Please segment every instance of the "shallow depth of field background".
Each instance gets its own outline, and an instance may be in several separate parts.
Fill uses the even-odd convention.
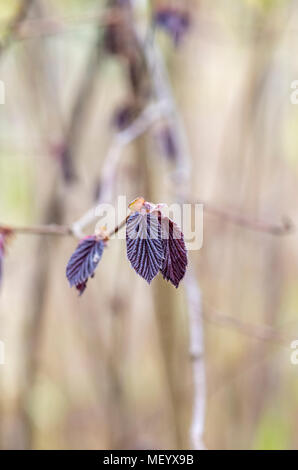
[[[6,364],[0,366],[0,448],[69,449],[110,449],[187,448],[192,399],[192,379],[188,353],[188,331],[183,284],[177,291],[158,277],[150,287],[132,271],[126,258],[124,241],[111,240],[94,278],[81,298],[67,285],[65,266],[76,245],[75,239],[18,235],[8,245],[0,296],[0,339],[6,344]],[[192,158],[192,197],[238,214],[275,224],[288,217],[298,225],[298,105],[291,103],[291,83],[298,78],[298,2],[284,0],[191,0],[183,3],[191,10],[192,27],[177,49],[165,33],[158,30],[156,37],[164,53],[179,112],[185,124]],[[278,236],[247,229],[205,212],[203,248],[189,256],[204,298],[207,393],[205,444],[209,449],[285,449],[298,448],[298,365],[291,364],[291,339],[298,339],[298,256],[297,233]],[[56,151],[61,142],[98,31],[96,20],[105,3],[101,0],[38,0],[27,21],[22,39],[14,40],[0,60],[0,78],[6,85],[6,104],[0,106],[0,224],[28,225],[47,222],[71,223],[92,206],[103,162],[113,136],[113,114],[129,97],[125,66],[117,57],[102,53],[83,121],[74,138],[76,180],[70,184],[64,183]],[[122,154],[113,196],[124,193],[129,201],[150,187],[150,197],[156,202],[170,202],[160,175],[166,174],[170,165],[150,134],[127,147]],[[5,36],[6,26],[15,13],[18,1],[0,0],[0,33]],[[160,180],[143,182],[142,151],[150,158],[151,176],[155,172]],[[281,342],[270,336],[266,341],[256,334],[265,324],[286,339]],[[41,17],[52,20],[58,27],[51,30],[46,20],[39,26]],[[175,381],[175,397],[170,393],[169,374]],[[164,338],[168,318],[169,340]],[[144,13],[140,1],[139,22]]]

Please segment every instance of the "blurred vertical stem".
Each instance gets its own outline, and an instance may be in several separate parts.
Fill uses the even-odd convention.
[[[190,432],[190,437],[192,445],[195,449],[204,449],[205,447],[203,440],[205,421],[206,391],[205,363],[204,358],[204,338],[203,336],[204,330],[201,291],[198,287],[192,268],[188,267],[185,279],[186,291],[188,301],[189,327],[189,349],[190,357],[192,362],[194,395],[192,417]]]
[[[187,381],[180,376],[187,373],[184,353],[186,345],[180,326],[182,321],[180,314],[181,312],[177,298],[178,294],[176,290],[159,278],[153,283],[155,311],[156,319],[159,335],[161,350],[163,356],[166,379],[168,390],[168,401],[170,416],[173,432],[171,438],[172,442],[171,447],[180,449],[187,446],[186,418],[187,400],[185,399],[186,385]],[[160,188],[157,183],[160,176],[160,168],[156,167],[152,162],[152,157],[148,151],[148,143],[145,136],[137,140],[136,147],[138,158],[138,164],[140,172],[143,178],[143,193],[147,200],[159,200],[160,194]],[[159,101],[169,101],[169,96],[164,93],[162,97],[157,94],[155,76],[159,72],[152,69],[152,64],[149,59],[144,42],[143,34],[139,35],[139,31],[136,28],[135,32],[144,65],[143,69],[139,69],[141,74],[140,78],[145,84],[145,86],[138,86],[137,89],[146,93],[146,84],[150,82],[150,94]],[[137,102],[145,103],[149,96],[140,96],[136,93],[135,97]],[[135,24],[135,20],[132,15],[131,24]]]
[[[172,286],[167,283],[159,276],[152,284],[154,299],[154,309],[161,350],[163,358],[168,398],[167,402],[169,415],[170,427],[172,434],[170,437],[171,447],[174,449],[179,449],[187,447],[187,435],[185,406],[187,401],[185,398],[186,377],[182,377],[187,373],[187,368],[185,362],[185,355],[183,352],[187,346],[182,332],[181,325],[182,321],[181,314],[181,310],[177,301],[178,292]],[[145,138],[138,142],[138,153],[143,170],[144,194],[146,199],[152,201],[159,200],[159,189],[156,184],[159,170],[152,165]]]
[[[182,120],[177,109],[166,68],[163,59],[162,54],[152,37],[150,41],[145,42],[144,49],[153,82],[155,97],[159,100],[163,100],[167,101],[171,114],[168,119],[168,123],[172,130],[176,138],[177,146],[177,153],[175,165],[175,172],[169,175],[172,182],[172,194],[175,200],[181,204],[188,199],[191,192],[191,157],[188,146],[188,141]],[[190,344],[189,348],[192,365],[193,385],[193,401],[190,434],[191,446],[195,449],[204,449],[203,437],[205,421],[206,385],[204,358],[204,344],[202,315],[201,292],[199,285],[190,268],[188,268],[188,274],[185,278],[189,332],[189,338]]]
[[[53,251],[59,242],[58,238],[52,240],[48,246],[45,237],[41,237],[37,243],[36,250],[36,260],[35,267],[30,284],[33,293],[27,297],[32,299],[32,304],[25,328],[25,364],[23,372],[23,381],[19,403],[19,418],[22,423],[21,427],[23,431],[22,442],[18,443],[20,448],[31,449],[34,444],[34,425],[30,409],[32,394],[36,381],[42,342],[44,318],[44,306],[49,276],[49,266]],[[46,101],[48,106],[52,105],[50,110],[57,118],[60,130],[64,136],[64,147],[66,154],[67,162],[70,167],[70,177],[74,172],[74,148],[78,145],[81,135],[82,122],[84,122],[86,110],[92,94],[94,82],[99,63],[100,39],[98,39],[91,53],[87,68],[82,75],[81,84],[78,91],[68,126],[64,126],[59,108],[59,103],[56,103],[57,95],[52,93],[49,84],[50,79],[45,72],[51,69],[48,56],[45,52],[44,44],[36,48],[34,54],[30,55],[30,59],[39,61],[47,67],[41,67],[45,74],[43,81],[43,91],[42,95]],[[63,221],[65,208],[57,187],[57,181],[59,174],[53,169],[51,186],[47,198],[41,221],[46,224],[54,222],[59,224]],[[34,6],[39,15],[43,16],[43,5],[38,0],[34,0]],[[8,439],[8,447],[13,448],[14,436]],[[38,123],[41,127],[41,135],[48,136],[42,126],[42,120]],[[33,64],[29,72],[36,70]],[[101,32],[98,30],[98,38],[101,38]],[[42,81],[39,76],[39,84]],[[40,66],[38,69],[40,74]]]
[[[35,262],[29,286],[31,290],[27,295],[30,301],[24,327],[24,364],[22,375],[21,394],[19,400],[19,412],[21,419],[22,439],[19,443],[19,448],[32,449],[34,444],[34,425],[32,413],[32,396],[36,382],[41,352],[45,318],[44,312],[46,296],[50,273],[50,263],[52,255],[60,240],[41,236],[36,242],[34,258]],[[38,119],[36,124],[39,132],[48,145],[48,132],[47,121],[42,120],[44,102],[47,107],[47,116],[55,120],[58,128],[63,129],[62,117],[55,87],[53,87],[49,74],[54,65],[43,40],[36,43],[27,43],[22,53],[26,72],[24,76],[28,81],[28,88],[32,94],[30,96],[30,103],[36,107]],[[42,212],[40,218],[41,223],[48,224],[54,222],[58,224],[62,223],[63,217],[63,209],[60,195],[57,189],[57,179],[59,179],[59,168],[54,167],[46,174],[50,183],[41,205]],[[38,0],[34,0],[32,6],[36,15],[41,17],[46,15],[43,4]],[[52,158],[51,149],[47,148],[48,157]],[[31,87],[33,82],[36,87]]]

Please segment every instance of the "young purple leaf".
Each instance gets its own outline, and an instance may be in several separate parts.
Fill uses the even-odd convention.
[[[81,296],[84,291],[89,277],[94,277],[94,272],[102,256],[105,244],[103,240],[99,239],[95,236],[88,236],[80,241],[75,251],[72,255],[66,267],[66,275],[71,287],[75,285]]]
[[[161,230],[164,253],[164,258],[162,267],[160,270],[164,278],[172,283],[177,289],[186,271],[187,263],[187,251],[185,245],[183,233],[177,225],[169,218],[160,216]]]
[[[161,269],[163,261],[163,244],[161,238],[161,227],[157,215],[152,213],[144,214],[137,212],[135,212],[127,219],[126,234],[127,256],[132,266],[138,274],[144,278],[149,284],[159,271]]]

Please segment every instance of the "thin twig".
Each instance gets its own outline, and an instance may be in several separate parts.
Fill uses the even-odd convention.
[[[188,304],[187,308],[189,324],[190,346],[190,357],[192,361],[193,385],[193,395],[192,418],[190,433],[191,444],[194,449],[205,449],[203,438],[205,419],[206,395],[206,384],[204,358],[204,346],[202,312],[201,291],[199,286],[195,279],[190,267],[185,279],[185,284]],[[170,83],[161,53],[154,41],[147,41],[144,47],[149,67],[153,80],[153,84],[156,97],[159,100],[167,101],[171,113],[168,119],[169,123],[172,127],[175,134],[178,147],[177,156],[178,156],[175,171],[171,176],[173,193],[177,201],[184,202],[184,188],[190,186],[191,166],[191,158],[186,134],[183,123],[179,115],[173,95]]]
[[[204,357],[203,319],[201,292],[191,269],[189,266],[185,279],[185,284],[188,302],[188,307],[190,343],[189,347],[190,355],[192,361],[193,375],[194,398],[193,405],[192,420],[190,432],[191,441],[195,449],[205,449],[203,438],[205,419],[206,384]]]
[[[257,219],[255,219],[232,212],[216,206],[210,203],[202,201],[198,202],[202,204],[206,213],[220,218],[223,222],[227,223],[231,223],[252,231],[262,232],[277,236],[286,235],[293,232],[295,228],[292,222],[288,217],[284,218],[280,224],[274,224],[268,221]]]
[[[297,338],[297,334],[295,335],[291,335],[287,333],[283,333],[272,327],[268,325],[253,324],[248,322],[243,321],[235,317],[221,313],[204,303],[204,315],[203,313],[204,320],[217,325],[234,329],[235,330],[244,335],[251,337],[260,341],[266,341],[288,347],[291,342],[292,341]]]
[[[72,236],[74,235],[70,226],[62,225],[51,224],[49,225],[42,225],[22,226],[0,225],[0,233],[6,232],[14,234],[21,233],[19,234],[38,235],[49,235],[68,236]]]
[[[77,225],[80,222],[78,221],[72,226],[55,224],[47,225],[15,226],[0,224],[0,233],[19,233],[37,235],[77,236],[77,238],[81,238],[83,234],[80,230],[97,218],[96,214],[96,210],[99,206],[97,206],[89,210],[82,218],[82,224],[79,231]],[[232,223],[255,231],[259,231],[279,236],[288,234],[294,231],[293,225],[289,222],[285,221],[283,225],[275,225],[260,221],[251,219],[232,213],[227,213],[216,207],[216,214],[223,219],[223,221]],[[204,209],[206,212],[214,214],[214,207],[210,211],[210,207],[204,204]]]
[[[110,238],[121,230],[126,224],[129,216],[127,216],[124,220],[108,233],[107,238],[108,239]]]
[[[99,200],[96,206],[90,209],[72,225],[72,229],[75,234],[80,237],[83,235],[83,229],[90,224],[99,218],[99,205],[102,201],[106,203],[111,201],[113,189],[117,168],[123,148],[135,140],[149,129],[152,125],[163,117],[167,112],[167,105],[163,102],[159,102],[161,103],[149,105],[129,127],[115,135],[112,143],[105,158],[102,170],[102,186]]]
[[[2,233],[11,235],[12,234],[42,235],[67,236],[76,236],[71,226],[63,225],[50,224],[48,225],[42,225],[22,226],[0,225],[0,234]],[[127,217],[125,219],[108,233],[105,236],[106,240],[110,238],[114,235],[122,228],[126,225]]]

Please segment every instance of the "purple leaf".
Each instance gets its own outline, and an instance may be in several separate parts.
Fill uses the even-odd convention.
[[[158,10],[155,15],[154,20],[155,24],[162,28],[172,37],[173,41],[176,46],[180,43],[182,38],[188,30],[190,26],[190,18],[189,13],[185,10],[176,8],[168,7],[163,7]]]
[[[71,287],[75,285],[81,295],[84,291],[89,277],[94,277],[94,272],[102,256],[105,243],[104,241],[93,236],[89,236],[81,240],[75,251],[72,255],[67,265],[66,271],[66,275]]]
[[[144,278],[149,284],[159,271],[161,269],[163,262],[163,244],[161,238],[161,227],[157,215],[153,214],[140,214],[139,212],[135,212],[127,220],[126,234],[127,256],[132,266],[138,274]]]
[[[173,221],[166,217],[160,218],[161,225],[161,229],[164,253],[164,258],[162,267],[160,271],[165,279],[169,281],[177,288],[186,271],[187,261],[187,251],[185,245],[183,233],[177,225]]]

